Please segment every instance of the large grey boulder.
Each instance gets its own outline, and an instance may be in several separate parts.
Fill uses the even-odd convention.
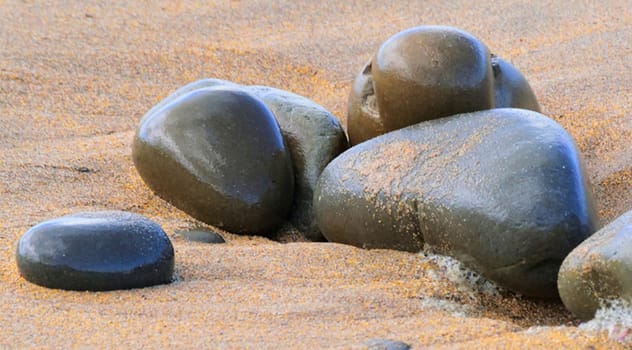
[[[424,243],[430,244],[437,252],[457,258],[506,288],[531,296],[552,297],[557,295],[556,280],[559,267],[565,256],[596,229],[597,221],[589,187],[581,163],[580,156],[571,138],[557,123],[538,113],[520,109],[494,109],[433,120],[388,133],[352,147],[329,164],[321,176],[314,197],[316,218],[325,237],[332,241],[368,248],[383,248],[418,251]]]
[[[286,91],[270,87],[241,85],[224,80],[216,79],[203,79],[191,83],[180,88],[152,108],[143,118],[147,118],[182,95],[193,91],[216,86],[239,89],[249,92],[258,98],[271,110],[279,125],[282,135],[291,155],[295,180],[295,193],[290,218],[291,223],[309,239],[315,241],[325,240],[314,220],[312,205],[313,191],[317,180],[325,166],[340,153],[349,147],[345,133],[336,117],[320,105],[302,96]]]
[[[562,264],[558,278],[558,286],[561,299],[567,308],[577,316],[584,320],[591,319],[600,306],[605,306],[616,298],[628,303],[632,302],[632,211],[629,211],[601,229],[573,250],[566,258]]]

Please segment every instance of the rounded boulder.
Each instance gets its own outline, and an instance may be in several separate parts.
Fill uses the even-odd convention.
[[[578,246],[565,258],[560,269],[558,277],[558,287],[561,299],[568,310],[583,320],[588,320],[592,318],[600,307],[609,305],[608,303],[618,299],[628,303],[632,302],[632,211],[629,211],[598,231]]]
[[[195,218],[235,233],[267,235],[279,228],[288,217],[292,203],[294,191],[294,179],[291,159],[277,123],[272,113],[260,99],[240,89],[225,87],[210,87],[187,92],[173,99],[142,119],[133,143],[133,160],[138,172],[148,186],[158,195]]]
[[[492,109],[427,121],[379,136],[349,149],[330,163],[320,177],[314,197],[316,218],[324,235],[331,241],[367,248],[381,248],[418,251],[427,243],[438,253],[454,257],[504,287],[529,296],[542,297],[557,297],[557,274],[562,261],[570,251],[596,230],[598,225],[590,187],[582,166],[581,157],[572,139],[564,129],[552,120],[538,113],[521,109]]]
[[[494,108],[494,81],[489,52],[486,46],[471,34],[455,28],[443,26],[421,26],[408,29],[396,34],[383,43],[369,64],[367,64],[357,78],[351,93],[348,118],[348,131],[351,144],[354,145],[381,134],[425,121],[462,113]]]

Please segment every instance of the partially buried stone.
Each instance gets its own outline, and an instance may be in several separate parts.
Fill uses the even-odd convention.
[[[200,228],[200,229],[187,230],[181,231],[177,231],[176,233],[184,237],[186,240],[196,242],[217,244],[221,243],[225,243],[224,239],[220,234],[204,229]]]
[[[598,308],[618,299],[628,303],[632,303],[632,211],[629,211],[606,226],[587,239],[570,253],[563,262],[558,277],[558,285],[560,296],[565,306],[574,314],[585,321],[593,318]]]
[[[140,215],[124,212],[107,211],[103,212],[79,213],[43,222],[29,229],[19,240],[16,257],[19,272],[28,281],[46,287],[58,289],[104,291],[109,290],[138,288],[171,282],[174,268],[174,252],[171,242],[159,225]]]
[[[492,54],[491,60],[494,76],[495,100],[496,108],[520,108],[540,112],[540,107],[536,97],[532,89],[527,80],[517,68],[505,60]]]
[[[286,91],[264,86],[255,86],[239,85],[225,80],[215,79],[202,79],[183,86],[152,108],[142,119],[145,120],[182,95],[198,90],[213,87],[221,87],[241,89],[250,93],[262,100],[265,105],[272,111],[278,123],[283,137],[291,155],[295,180],[295,189],[294,200],[290,216],[290,220],[295,227],[304,234],[307,239],[314,241],[320,241],[325,240],[314,220],[312,207],[313,191],[318,178],[326,165],[339,154],[349,147],[345,133],[337,119],[331,113],[321,106],[306,98]]]
[[[538,113],[520,109],[494,109],[428,121],[380,136],[351,148],[332,161],[323,172],[316,188],[314,205],[317,221],[328,240],[368,248],[387,248],[419,252],[424,243],[430,244],[436,252],[455,257],[502,286],[529,296],[557,297],[556,279],[559,267],[565,256],[577,245],[597,229],[597,222],[589,185],[581,165],[580,156],[571,138],[557,123]]]
[[[291,159],[273,114],[258,98],[242,90],[228,87],[212,87],[191,91],[176,98],[142,119],[133,144],[133,159],[137,170],[147,185],[164,199],[201,221],[237,233],[265,235],[275,231],[288,217],[293,198],[294,182]]]
[[[372,339],[367,342],[367,350],[408,350],[411,348],[410,345],[400,341],[389,340],[385,339]]]

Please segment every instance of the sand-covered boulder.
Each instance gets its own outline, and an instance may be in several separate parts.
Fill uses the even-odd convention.
[[[589,188],[574,141],[557,123],[538,113],[520,109],[492,109],[424,122],[380,136],[351,148],[332,161],[321,175],[314,198],[316,217],[323,233],[329,240],[367,248],[385,248],[416,251],[425,243],[431,244],[437,252],[455,257],[507,288],[531,296],[552,297],[557,295],[556,283],[559,266],[568,253],[595,230],[597,223]]]
[[[158,195],[192,216],[204,222],[237,233],[266,235],[278,229],[288,217],[294,194],[294,179],[291,159],[277,123],[272,113],[261,100],[243,90],[225,87],[213,87],[189,92],[178,97],[143,118],[136,134],[133,145],[133,160],[138,172],[148,186]]]
[[[72,290],[90,290],[95,291],[138,288],[171,282],[174,268],[174,249],[168,237],[159,225],[142,216],[132,213],[113,211],[79,213],[43,222],[29,229],[19,240],[16,255],[18,270],[26,280],[45,287]]]
[[[197,90],[215,86],[219,86],[241,89],[250,93],[260,99],[272,112],[278,123],[283,137],[291,155],[295,180],[295,193],[290,218],[291,223],[310,240],[319,241],[325,240],[314,220],[312,205],[313,191],[317,180],[325,166],[334,158],[348,147],[348,143],[345,133],[336,117],[320,105],[302,96],[286,91],[270,87],[241,85],[224,80],[216,79],[202,79],[183,86],[152,108],[143,119],[147,118],[182,95]]]
[[[632,211],[629,211],[598,231],[573,250],[565,259],[560,269],[558,280],[558,285],[560,296],[565,306],[578,317],[585,320],[591,319],[600,306],[605,306],[610,302],[618,299],[628,303],[632,302]]]

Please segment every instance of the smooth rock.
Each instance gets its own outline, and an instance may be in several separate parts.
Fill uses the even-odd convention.
[[[140,215],[124,212],[107,211],[101,212],[79,213],[43,222],[29,229],[19,240],[16,257],[19,272],[28,281],[46,287],[59,289],[100,291],[122,289],[138,288],[171,282],[174,268],[174,252],[171,242],[159,225]]]
[[[381,134],[387,132],[425,121],[456,114],[494,108],[494,81],[489,51],[485,45],[472,35],[459,29],[442,26],[421,26],[408,29],[396,34],[383,43],[374,57],[363,69],[356,79],[349,99],[348,118],[348,130],[350,143],[354,145]]]
[[[612,300],[619,299],[628,303],[632,302],[632,211],[629,211],[598,231],[574,249],[563,262],[559,272],[558,285],[560,296],[566,308],[581,319],[586,320],[592,319],[600,306],[605,306]]]
[[[196,229],[180,231],[175,232],[180,235],[185,239],[189,241],[204,243],[217,244],[225,243],[224,239],[219,233],[207,230],[208,229],[199,228],[201,229]]]
[[[411,349],[410,345],[403,342],[385,339],[373,339],[368,341],[366,345],[368,350],[407,350]]]
[[[225,87],[211,87],[188,92],[170,101],[142,119],[133,144],[133,159],[137,170],[147,185],[158,195],[195,218],[235,233],[257,234],[266,235],[279,228],[288,217],[293,198],[294,180],[290,156],[272,112],[256,97],[240,89]]]
[[[532,89],[527,80],[517,68],[505,60],[492,54],[491,60],[494,76],[495,100],[496,108],[520,108],[540,112],[541,110],[536,97]]]
[[[428,121],[380,136],[351,148],[332,161],[324,170],[316,188],[314,205],[317,220],[325,237],[332,241],[368,248],[386,248],[418,252],[425,242],[431,245],[436,252],[454,257],[504,287],[529,296],[552,297],[557,295],[556,280],[559,266],[568,253],[595,230],[598,225],[589,186],[581,164],[580,156],[571,138],[557,123],[538,113],[520,109],[493,109]]]
[[[291,155],[295,180],[295,195],[290,217],[290,222],[309,239],[313,241],[320,241],[325,240],[315,222],[312,208],[313,190],[317,180],[325,166],[340,153],[348,148],[348,143],[345,133],[336,117],[321,106],[306,98],[286,91],[264,86],[253,86],[239,85],[228,81],[217,79],[203,79],[191,83],[182,87],[159,103],[148,112],[144,118],[151,115],[180,96],[195,90],[216,86],[230,87],[244,90],[260,98],[273,113],[279,125],[283,137]]]

